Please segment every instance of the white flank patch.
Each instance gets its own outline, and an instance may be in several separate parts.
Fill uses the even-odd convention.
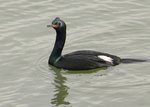
[[[97,56],[107,62],[109,62],[113,64],[113,59],[107,56],[101,55]]]

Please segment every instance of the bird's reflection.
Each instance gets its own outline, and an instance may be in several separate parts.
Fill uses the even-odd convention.
[[[57,94],[55,94],[53,99],[51,99],[51,103],[55,106],[62,105],[69,105],[70,103],[66,101],[65,100],[65,99],[69,93],[68,92],[69,87],[63,84],[67,81],[67,78],[62,75],[61,73],[61,69],[53,68],[55,67],[50,66],[51,68],[54,72],[55,78],[54,76],[54,81],[55,91],[53,91]]]
[[[69,94],[68,91],[69,87],[65,85],[64,86],[65,82],[66,84],[67,78],[63,76],[61,70],[62,72],[62,69],[58,69],[52,66],[50,66],[51,70],[55,71],[54,72],[54,77],[55,75],[54,80],[54,84],[55,88],[54,92],[57,94],[55,94],[53,99],[51,99],[51,104],[55,105],[53,106],[65,105],[69,105],[70,103],[71,102],[65,101],[65,99],[68,95]],[[101,69],[88,70],[78,71],[67,71],[67,73],[74,74],[80,74],[80,73],[84,74],[87,73],[85,74],[89,73],[88,74],[97,72],[101,70],[105,70],[107,68],[103,68]]]

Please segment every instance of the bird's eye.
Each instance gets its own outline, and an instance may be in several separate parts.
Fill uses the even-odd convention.
[[[57,22],[56,22],[55,25],[59,25],[60,27],[61,23]]]
[[[55,25],[58,25],[58,22],[56,22]]]

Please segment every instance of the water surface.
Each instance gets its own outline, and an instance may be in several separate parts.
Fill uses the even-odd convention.
[[[149,63],[123,64],[105,69],[98,69],[87,71],[72,72],[55,68],[47,65],[48,58],[53,47],[55,36],[55,31],[51,28],[47,28],[46,25],[51,23],[51,22],[55,17],[59,17],[65,21],[67,25],[67,38],[63,53],[63,54],[78,50],[87,49],[110,53],[125,58],[150,58],[149,54],[150,52],[150,28],[150,20],[149,9],[150,1],[140,0],[128,0],[124,1],[116,0],[95,0],[91,1],[83,0],[58,1],[54,0],[29,0],[31,1],[23,0],[12,1],[8,0],[0,0],[0,15],[0,43],[1,41],[0,50],[0,76],[1,74],[0,83],[0,107],[56,107],[54,106],[62,107],[99,107],[97,106],[106,107],[149,107],[150,103],[149,101],[150,97],[150,81],[149,77],[150,73],[150,68]]]

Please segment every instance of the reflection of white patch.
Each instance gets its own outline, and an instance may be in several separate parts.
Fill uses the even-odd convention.
[[[113,64],[113,59],[110,57],[102,55],[97,56],[107,62],[109,62]]]

